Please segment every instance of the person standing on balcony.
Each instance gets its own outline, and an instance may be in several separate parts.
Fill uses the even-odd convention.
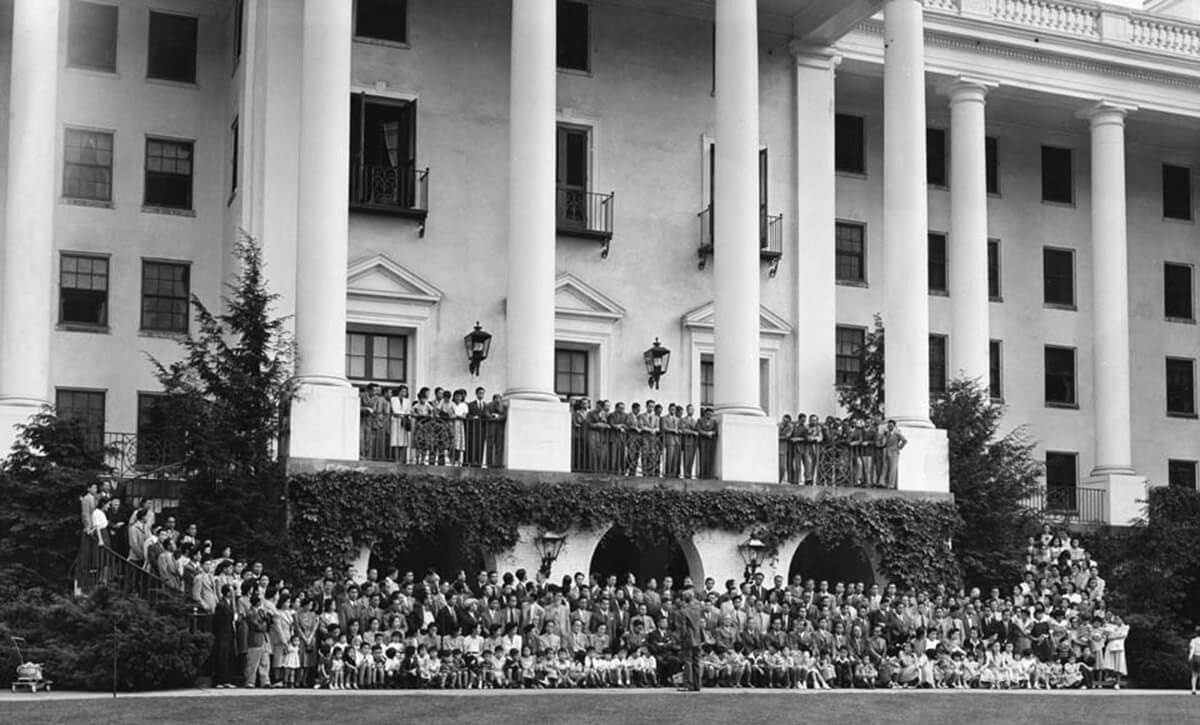
[[[411,402],[409,398],[409,388],[405,385],[400,385],[394,390],[389,402],[391,416],[390,421],[390,440],[393,460],[400,463],[407,463],[407,453],[410,442],[411,423]]]
[[[686,409],[686,415],[680,419],[680,430],[682,438],[682,475],[684,479],[691,479],[695,472],[695,462],[697,450],[697,439],[695,409],[692,404],[687,404]]]
[[[681,455],[681,443],[678,410],[676,404],[672,403],[668,405],[667,413],[660,421],[665,453],[665,461],[664,478],[679,478]]]
[[[475,399],[469,403],[466,419],[466,465],[473,467],[481,467],[484,459],[485,439],[484,423],[488,404],[485,388],[481,386],[475,389]]]
[[[507,413],[507,404],[501,394],[495,393],[485,410],[486,424],[486,448],[487,468],[502,468],[504,464],[505,440],[505,429]]]
[[[627,419],[625,441],[626,457],[624,461],[624,471],[626,476],[637,476],[642,449],[641,404],[635,401],[631,406]]]
[[[411,444],[416,454],[416,464],[421,465],[432,464],[431,432],[430,428],[434,411],[429,399],[430,391],[428,387],[423,387],[418,391],[417,400],[411,407],[412,425]]]
[[[572,439],[572,470],[583,471],[587,469],[590,459],[588,448],[587,418],[589,413],[589,405],[585,397],[573,401],[571,405]]]
[[[894,420],[888,420],[886,426],[884,437],[884,458],[885,472],[882,478],[887,488],[896,489],[898,485],[898,464],[901,450],[907,445],[906,439],[897,426]]]
[[[820,456],[820,448],[824,440],[824,431],[818,416],[814,414],[809,416],[806,428],[806,439],[803,457],[805,484],[810,485],[818,484],[817,467]]]
[[[790,474],[790,481],[798,485],[804,483],[807,472],[804,465],[806,452],[807,438],[807,418],[804,412],[799,412],[793,422],[789,438],[788,445],[791,469]]]
[[[614,411],[609,414],[607,423],[610,427],[610,435],[608,455],[608,470],[613,473],[620,474],[625,472],[626,452],[626,441],[630,424],[630,416],[625,411],[624,402],[617,402]]]
[[[586,415],[587,447],[589,452],[588,465],[588,470],[592,472],[599,472],[606,471],[608,467],[608,442],[611,429],[607,421],[608,413],[606,400],[597,400],[593,409]]]
[[[793,424],[790,414],[784,414],[777,427],[778,431],[778,452],[779,474],[779,483],[792,482],[790,475],[791,471],[789,444],[793,428]]]
[[[390,404],[380,395],[380,387],[373,383],[367,386],[366,393],[361,399],[360,418],[361,448],[360,453],[364,458],[379,459],[384,457],[383,453],[386,448],[387,423],[390,415]]]
[[[854,459],[854,485],[872,486],[875,480],[874,463],[874,437],[862,419],[856,419],[850,439],[851,453]]]
[[[881,487],[886,485],[885,475],[886,471],[886,426],[880,421],[876,420],[871,422],[870,427],[873,438],[873,464],[876,476],[874,486]]]
[[[652,405],[648,403],[643,422],[644,433],[649,442],[643,451],[643,476],[662,476],[661,466],[663,447],[662,424],[663,407],[659,404]]]
[[[469,409],[466,400],[466,390],[461,388],[454,391],[451,403],[448,410],[451,423],[452,465],[463,465],[466,446],[466,437],[465,424]]]
[[[717,423],[713,416],[711,408],[703,408],[700,419],[696,424],[696,428],[698,440],[698,479],[711,479],[713,475],[713,470],[715,458],[715,444],[717,433]]]

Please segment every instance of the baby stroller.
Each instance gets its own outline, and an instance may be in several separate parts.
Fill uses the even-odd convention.
[[[14,636],[10,638],[17,653],[19,663],[16,669],[17,679],[12,682],[11,689],[14,694],[20,689],[28,689],[31,693],[35,693],[40,689],[50,692],[52,683],[44,677],[42,664],[25,661],[21,651],[21,646],[27,644],[24,638]]]

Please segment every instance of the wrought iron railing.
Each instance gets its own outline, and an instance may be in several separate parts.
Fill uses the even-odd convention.
[[[150,436],[131,433],[105,431],[104,442],[106,463],[112,470],[112,475],[117,478],[127,478],[133,476],[171,478],[177,474],[176,465],[181,457],[180,443],[169,436]]]
[[[1066,522],[1091,523],[1104,523],[1108,522],[1106,492],[1102,489],[1062,486],[1041,487],[1024,498],[1023,502],[1026,507],[1043,513],[1047,516],[1060,519]]]
[[[394,462],[408,465],[457,466],[497,468],[504,468],[505,432],[505,420],[501,418],[466,417],[457,419],[438,416],[385,415],[381,416],[366,416],[360,419],[360,458],[364,460]]]
[[[775,277],[783,251],[783,216],[764,213],[760,214],[759,244],[761,258],[770,262],[770,276]],[[714,254],[714,242],[715,238],[713,205],[710,204],[697,214],[700,226],[700,243],[698,249],[699,267],[702,271],[706,266],[708,258]]]
[[[87,594],[101,585],[128,596],[135,595],[147,601],[154,602],[165,596],[183,596],[181,591],[171,589],[165,580],[133,563],[110,548],[101,544],[93,534],[81,533],[79,554],[74,567],[74,576],[77,586]]]
[[[627,476],[714,479],[713,465],[715,454],[715,430],[711,436],[700,433],[671,433],[644,429],[631,424],[614,426],[607,424],[602,427],[575,420],[572,427],[572,442],[571,449],[572,471]]]
[[[597,239],[605,242],[602,252],[602,257],[607,256],[608,244],[613,234],[614,192],[604,193],[592,192],[570,187],[559,186],[556,191],[556,224],[558,232],[566,235]]]
[[[861,448],[846,441],[829,441],[816,443],[780,438],[779,443],[779,462],[780,482],[787,483],[826,486],[872,488],[889,488],[883,451],[873,446]]]
[[[417,216],[424,216],[428,210],[428,192],[429,168],[420,169],[411,164],[399,166],[371,165],[354,162],[351,169],[351,205],[357,208],[408,213]]]

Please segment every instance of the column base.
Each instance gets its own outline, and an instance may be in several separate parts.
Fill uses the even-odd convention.
[[[908,443],[900,453],[898,469],[898,490],[938,492],[946,493],[950,492],[948,464],[948,441],[944,430],[934,428],[899,426]]]
[[[44,401],[39,401],[26,398],[9,398],[0,400],[0,458],[6,458],[19,433],[17,426],[29,423],[32,417],[40,412],[46,404]]]
[[[764,416],[752,416],[723,413],[718,415],[718,433],[716,449],[716,472],[720,480],[762,483],[777,483],[779,478],[778,465],[778,430],[774,420]]]
[[[327,382],[300,381],[296,399],[292,400],[289,423],[288,453],[289,457],[355,461],[359,459],[360,405],[358,392],[346,382],[333,379]]]
[[[556,400],[550,401],[517,398],[510,401],[507,415],[506,448],[506,466],[511,469],[553,472],[570,472],[571,454],[571,417],[567,405]]]
[[[1078,505],[1080,518],[1085,521],[1099,521],[1112,526],[1129,526],[1142,516],[1147,493],[1147,477],[1129,474],[1093,474],[1079,483],[1080,490],[1093,490],[1102,492],[1097,498],[1086,494],[1079,496]]]

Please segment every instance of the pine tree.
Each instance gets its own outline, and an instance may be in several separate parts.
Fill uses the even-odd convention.
[[[838,403],[848,412],[849,416],[857,420],[874,421],[882,419],[884,411],[884,330],[880,316],[875,314],[873,329],[864,334],[864,343],[859,352],[860,372],[852,384],[838,389]]]
[[[932,400],[930,415],[934,425],[946,431],[948,439],[950,488],[964,523],[953,544],[965,581],[977,586],[1004,586],[1020,579],[1027,537],[1040,523],[1040,515],[1025,502],[1038,487],[1042,468],[1033,453],[1034,445],[1023,425],[997,438],[1005,407],[991,402],[987,391],[977,380],[955,379],[949,382],[945,394]]]
[[[224,311],[216,315],[194,294],[191,300],[199,330],[180,342],[184,353],[180,361],[166,365],[151,357],[156,376],[166,393],[158,409],[167,449],[175,452],[188,480],[180,510],[183,520],[196,523],[204,536],[220,546],[230,545],[240,555],[266,555],[278,549],[284,520],[282,496],[285,472],[276,452],[285,426],[285,411],[294,394],[291,380],[294,346],[286,328],[286,318],[272,315],[278,295],[269,291],[265,278],[261,250],[255,239],[243,235],[236,248],[241,268],[222,299]]]
[[[0,470],[0,557],[5,579],[23,585],[39,586],[64,591],[69,577],[69,570],[78,553],[82,528],[80,499],[90,484],[99,482],[100,477],[111,471],[105,463],[106,450],[96,445],[95,437],[81,421],[57,418],[47,407],[19,429],[18,437]]]
[[[1035,446],[1023,425],[998,438],[1005,408],[991,401],[987,390],[977,381],[959,378],[950,381],[944,394],[931,399],[930,417],[935,426],[947,431],[950,487],[963,521],[953,545],[965,581],[977,586],[1006,585],[1020,579],[1026,536],[1040,524],[1040,515],[1024,502],[1037,489],[1042,469],[1033,452]],[[860,375],[854,384],[838,391],[839,402],[852,417],[878,421],[884,417],[884,366],[885,332],[878,314],[873,329],[866,334],[860,354]]]

